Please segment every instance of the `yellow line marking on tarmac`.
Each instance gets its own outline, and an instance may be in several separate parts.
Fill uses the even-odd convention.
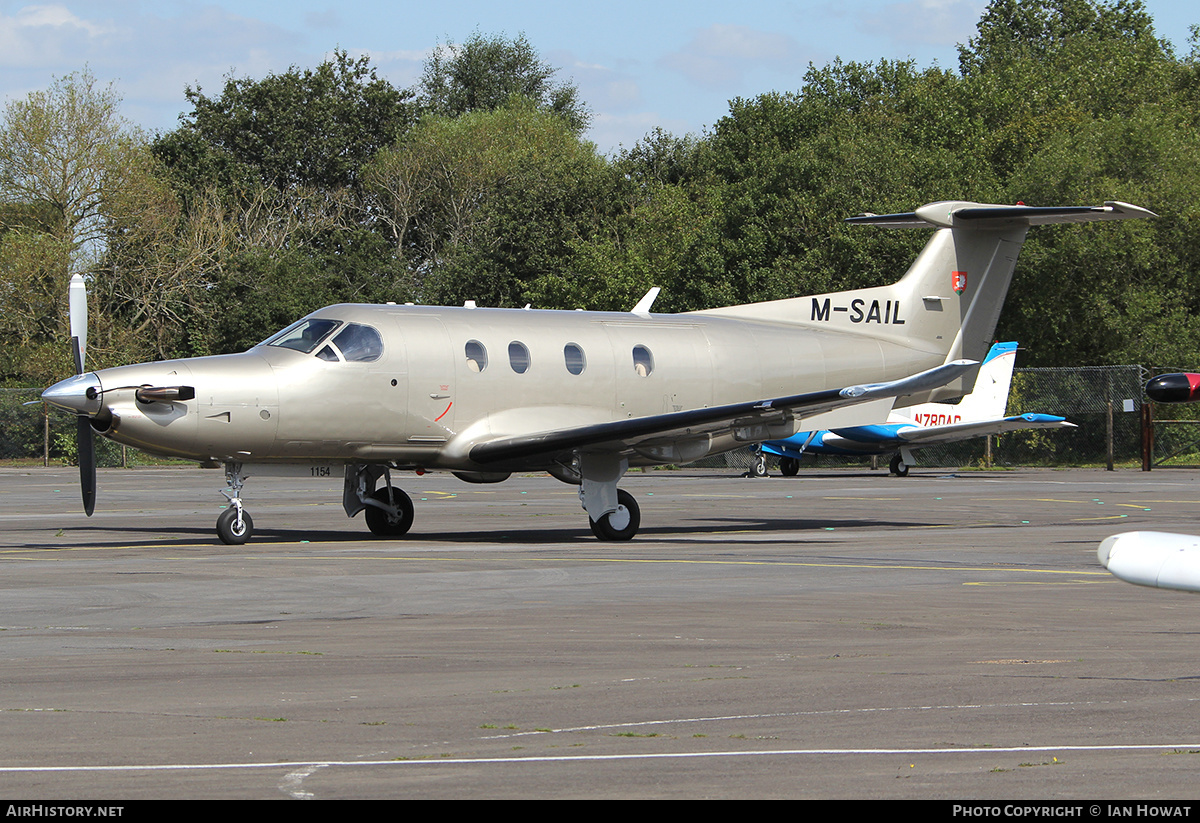
[[[757,566],[815,568],[835,568],[887,570],[969,571],[985,573],[1006,572],[1030,574],[1109,576],[1107,571],[1090,571],[1011,567],[947,566],[900,564],[892,565],[867,563],[740,560],[714,560],[553,556],[520,558],[520,562],[700,565],[723,566]],[[345,555],[305,555],[306,560],[346,561],[350,560],[470,562],[493,562],[497,559],[494,555],[487,558],[433,554],[423,555],[382,555],[374,553],[361,557]],[[0,554],[31,553],[54,551],[88,551],[154,549],[225,548],[209,544],[188,545],[137,545],[102,547],[67,547],[50,549],[38,548],[3,550]],[[247,560],[294,562],[295,556],[264,554],[245,555]],[[282,543],[258,544],[272,549],[307,547],[311,543]],[[507,555],[499,559],[517,562],[518,558]],[[166,558],[167,559],[199,559],[190,557]]]
[[[986,581],[979,581],[963,583],[967,586],[996,587],[1018,585],[1056,586],[1073,585],[1090,585],[1098,583],[1103,581],[1087,580],[1074,580],[1072,581],[1010,581],[1006,582]],[[1101,575],[1106,575],[1106,573],[1100,572],[1076,572],[1076,574]]]

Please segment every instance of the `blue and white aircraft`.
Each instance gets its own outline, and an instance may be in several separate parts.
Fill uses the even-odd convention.
[[[972,391],[956,404],[933,402],[892,410],[884,424],[798,433],[786,439],[762,442],[751,475],[766,476],[765,454],[780,456],[780,470],[786,477],[798,473],[800,457],[805,453],[848,455],[873,455],[894,453],[890,466],[891,474],[905,477],[914,461],[912,449],[1023,429],[1074,428],[1063,417],[1041,414],[1027,414],[1005,417],[1017,347],[1017,342],[994,343],[983,362]]]

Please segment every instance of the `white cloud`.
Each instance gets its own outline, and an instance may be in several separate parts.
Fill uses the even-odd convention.
[[[587,133],[586,138],[596,144],[602,154],[615,155],[622,149],[630,149],[658,127],[670,133],[685,135],[692,126],[682,119],[668,118],[656,112],[643,111],[618,115],[603,112],[596,114]]]
[[[11,15],[0,15],[0,96],[15,100],[35,89],[46,88],[55,76],[61,77],[86,68],[102,82],[112,81],[123,99],[122,112],[128,118],[151,130],[173,128],[178,115],[186,109],[185,86],[201,84],[207,93],[219,91],[226,75],[261,77],[270,72],[285,72],[291,65],[310,62],[303,36],[263,21],[243,17],[211,5],[185,5],[183,13],[171,17],[168,10],[126,3],[101,2],[26,6]]]
[[[658,62],[661,67],[680,73],[693,83],[707,89],[736,89],[741,85],[745,74],[760,69],[766,69],[777,75],[795,73],[799,79],[808,63],[804,51],[798,42],[786,35],[756,30],[743,26],[728,24],[713,24],[697,33],[682,49],[662,57]]]
[[[965,43],[976,34],[976,26],[987,4],[982,0],[908,0],[908,2],[889,3],[877,12],[860,14],[857,29],[867,34],[888,39],[893,42],[938,46],[952,46],[959,43]]]
[[[61,5],[32,5],[21,8],[12,16],[0,15],[0,65],[21,69],[50,65],[68,55],[85,54],[106,43],[119,30],[112,21],[86,20]]]

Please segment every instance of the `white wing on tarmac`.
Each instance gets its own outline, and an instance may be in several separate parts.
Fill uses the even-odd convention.
[[[1004,418],[976,422],[924,427],[903,427],[897,430],[896,436],[906,444],[923,446],[954,442],[966,439],[1027,429],[1045,429],[1074,428],[1075,425],[1058,416],[1030,413]]]
[[[1200,592],[1200,537],[1160,532],[1140,531],[1114,535],[1104,540],[1098,548],[1098,559],[1113,575],[1125,581],[1144,586],[1178,590]]]

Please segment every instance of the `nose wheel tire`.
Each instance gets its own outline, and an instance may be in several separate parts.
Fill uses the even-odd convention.
[[[768,476],[765,455],[761,452],[757,452],[754,457],[753,461],[748,472],[748,476],[760,478]]]
[[[375,491],[370,497],[386,506],[394,505],[397,510],[396,515],[376,506],[367,506],[364,514],[368,527],[373,534],[384,537],[400,537],[407,533],[413,524],[414,516],[414,507],[410,497],[398,487],[385,487]],[[389,489],[392,498],[389,502]]]
[[[253,522],[250,515],[243,509],[239,523],[237,508],[231,507],[221,513],[218,518],[216,526],[218,536],[222,542],[228,545],[244,545],[253,533]]]
[[[597,538],[606,541],[621,541],[630,540],[637,532],[640,525],[640,509],[634,497],[623,490],[618,490],[618,510],[604,515],[598,520],[589,519],[590,527]]]

